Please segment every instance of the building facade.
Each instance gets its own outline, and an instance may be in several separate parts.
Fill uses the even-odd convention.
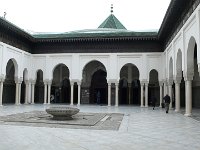
[[[0,105],[11,104],[27,104],[42,103],[46,104],[55,103],[68,103],[72,105],[91,104],[113,105],[117,106],[122,105],[139,105],[146,108],[151,102],[151,97],[155,96],[159,101],[159,105],[161,106],[163,96],[168,93],[172,100],[170,107],[174,109],[179,112],[181,107],[185,107],[185,116],[191,116],[193,107],[200,108],[199,94],[200,88],[200,79],[199,75],[200,67],[200,52],[199,48],[200,44],[200,9],[199,0],[172,0],[158,32],[135,32],[127,30],[112,13],[96,30],[83,30],[64,33],[50,34],[52,33],[40,34],[30,34],[17,27],[3,18],[0,19]]]

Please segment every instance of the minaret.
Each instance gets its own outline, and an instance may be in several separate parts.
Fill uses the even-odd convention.
[[[111,15],[113,12],[113,4],[111,4]]]

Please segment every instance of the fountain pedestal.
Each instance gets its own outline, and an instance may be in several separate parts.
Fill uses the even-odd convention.
[[[79,111],[79,109],[78,108],[68,107],[49,107],[51,108],[47,108],[46,111],[47,113],[52,115],[54,120],[69,120],[73,119],[72,116],[73,115],[77,114]]]

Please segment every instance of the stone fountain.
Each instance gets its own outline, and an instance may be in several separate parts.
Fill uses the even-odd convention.
[[[60,107],[62,106],[58,107],[60,106],[54,107],[56,106],[48,108],[46,110],[47,113],[52,115],[54,120],[69,120],[74,119],[71,117],[79,112],[79,109],[78,108],[68,107],[62,107],[64,106]]]

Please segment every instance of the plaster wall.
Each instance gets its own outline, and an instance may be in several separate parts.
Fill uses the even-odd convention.
[[[53,72],[55,67],[60,64],[64,64],[68,67],[69,71],[69,79],[72,81],[77,82],[82,80],[82,72],[85,66],[90,62],[95,60],[98,61],[104,65],[107,73],[107,81],[114,82],[118,82],[120,78],[120,71],[123,66],[129,63],[134,64],[138,68],[139,72],[139,78],[143,80],[148,80],[149,72],[150,70],[155,69],[159,72],[159,76],[162,76],[160,63],[161,61],[162,53],[114,53],[116,54],[110,53],[102,53],[72,54],[31,54],[23,51],[14,47],[8,45],[4,43],[0,43],[0,59],[1,63],[0,67],[2,67],[1,71],[2,76],[6,76],[6,68],[7,62],[11,59],[15,60],[16,66],[16,77],[23,79],[23,72],[26,67],[28,74],[28,80],[36,80],[36,75],[38,70],[41,69],[43,72],[43,77],[44,81],[52,80],[53,76]]]
[[[168,79],[169,77],[170,68],[169,66],[170,62],[170,58],[173,58],[173,75],[174,81],[178,78],[177,74],[178,72],[177,61],[179,61],[177,55],[179,50],[182,54],[182,67],[183,75],[185,80],[193,80],[192,86],[193,85],[192,91],[193,89],[192,96],[192,102],[195,107],[200,107],[199,95],[200,87],[198,86],[200,81],[199,75],[200,59],[200,47],[199,49],[200,43],[200,33],[200,26],[199,28],[200,20],[199,14],[200,8],[200,6],[198,6],[191,16],[190,16],[186,22],[171,42],[165,50],[164,52],[166,55],[167,61],[164,62],[166,62],[167,72],[166,70],[165,75]],[[194,61],[194,57],[192,53],[194,45],[191,45],[191,39],[193,40],[193,44],[196,43],[197,47],[197,59],[198,60]],[[192,67],[194,62],[195,62],[194,67],[193,69]],[[194,80],[194,76],[195,74],[195,78]]]

